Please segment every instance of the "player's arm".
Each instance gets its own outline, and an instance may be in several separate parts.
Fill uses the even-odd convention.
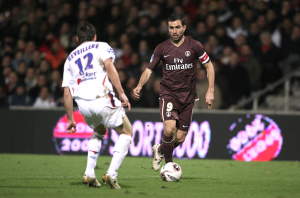
[[[111,58],[109,58],[105,60],[104,63],[108,76],[111,82],[118,92],[121,100],[122,100],[122,106],[128,106],[129,111],[131,107],[131,106],[127,97],[124,92],[123,88],[122,88],[120,80],[116,69],[113,63]]]
[[[206,94],[206,102],[208,105],[208,109],[211,109],[213,104],[214,98],[214,84],[215,76],[213,64],[212,64],[210,60],[209,62],[205,63],[204,65],[207,71],[207,74],[209,86]]]
[[[74,122],[73,115],[73,101],[72,96],[70,92],[69,87],[64,87],[64,104],[65,110],[67,115],[68,123],[66,127],[67,133],[72,133],[76,132],[76,123]]]
[[[133,90],[135,97],[139,98],[140,96],[140,91],[141,91],[143,86],[149,79],[152,73],[152,70],[148,68],[146,68],[144,72],[142,74],[138,84],[136,88]]]

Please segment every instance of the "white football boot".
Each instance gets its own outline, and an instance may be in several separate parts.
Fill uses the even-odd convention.
[[[158,149],[160,145],[161,144],[155,144],[152,148],[153,152],[154,160],[153,158],[152,164],[152,168],[154,171],[158,171],[160,169],[162,158],[163,160],[164,155],[159,154]]]
[[[82,182],[83,180],[83,184],[86,184],[90,187],[94,187],[98,188],[102,186],[101,185],[96,178],[97,177],[89,177],[88,175],[84,174],[83,178]]]
[[[110,176],[107,172],[102,178],[102,180],[104,183],[104,184],[108,183],[110,185],[111,189],[121,189],[121,188],[118,183],[117,179],[117,175],[113,176],[115,177]]]

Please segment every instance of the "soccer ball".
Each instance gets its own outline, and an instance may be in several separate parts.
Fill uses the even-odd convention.
[[[165,181],[171,182],[175,182],[179,181],[182,175],[182,171],[180,166],[177,164],[173,162],[170,162],[166,164],[161,168],[161,172],[160,172],[162,180]]]

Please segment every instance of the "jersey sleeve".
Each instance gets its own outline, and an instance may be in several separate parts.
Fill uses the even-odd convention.
[[[70,61],[66,60],[64,66],[63,78],[62,87],[68,87],[69,85],[69,83],[72,78],[71,72],[69,66],[69,62]]]
[[[197,41],[195,44],[197,46],[195,47],[197,56],[200,60],[202,64],[208,63],[210,60],[209,56],[208,55],[205,51],[203,45],[201,43]]]
[[[157,67],[161,59],[161,53],[162,55],[161,50],[162,52],[160,45],[158,45],[154,51],[151,57],[150,62],[147,68],[153,70]]]
[[[107,59],[112,58],[112,62],[114,62],[115,58],[115,54],[111,46],[106,43],[105,44],[104,48],[101,52],[101,57],[104,63],[106,59],[107,61]]]

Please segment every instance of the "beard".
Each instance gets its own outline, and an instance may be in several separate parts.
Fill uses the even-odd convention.
[[[182,39],[184,34],[182,32],[181,36],[180,34],[177,40],[175,40],[171,35],[171,41],[174,43],[180,43],[178,42],[182,40],[180,39]]]

